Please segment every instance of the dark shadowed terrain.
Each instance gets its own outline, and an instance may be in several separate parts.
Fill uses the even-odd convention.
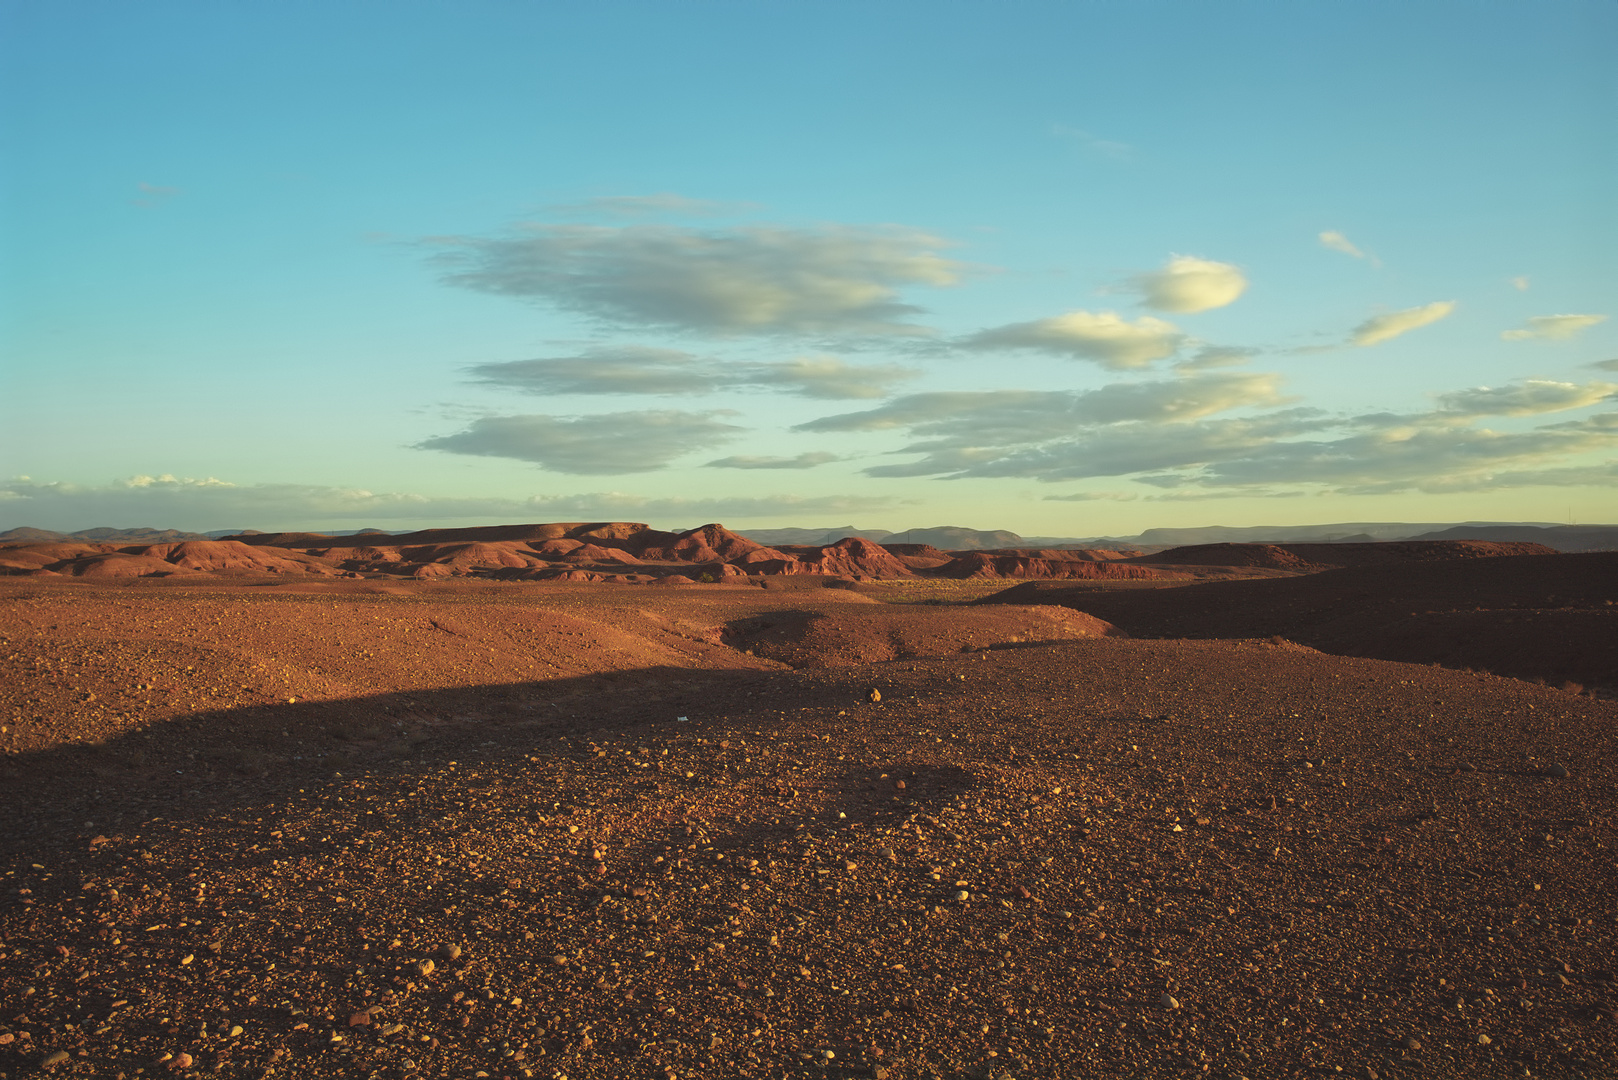
[[[1047,580],[787,573],[739,583],[641,585],[353,570],[294,545],[280,549],[336,573],[243,569],[126,577],[23,573],[0,582],[0,1076],[451,1077],[947,1077],[1598,1077],[1618,1074],[1613,954],[1617,791],[1612,661],[1618,626],[1612,555],[1328,559],[1316,553],[1130,562],[1174,577]]]

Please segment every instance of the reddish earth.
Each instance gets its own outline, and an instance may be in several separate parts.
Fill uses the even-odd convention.
[[[0,585],[0,1077],[65,1076],[702,1078],[1459,1077],[1618,1076],[1613,950],[1618,829],[1618,705],[1594,676],[1580,694],[1527,680],[1614,669],[1616,555],[1410,558],[1312,573],[1169,560],[1187,579],[1006,581],[907,574],[857,585],[845,574],[735,575],[758,588],[693,582],[708,567],[744,568],[754,551],[722,535],[660,534],[619,525],[467,535],[96,551],[93,544],[4,549],[20,573]],[[509,551],[596,578],[603,564],[564,561],[587,545],[637,559],[674,587],[499,580]],[[836,546],[764,555],[839,568],[928,556]],[[166,577],[74,574],[123,560],[164,564]],[[1113,566],[1038,553],[986,557]],[[274,575],[234,559],[289,559]]]
[[[1120,552],[1069,551],[943,552],[923,544],[883,546],[857,536],[824,546],[768,548],[715,524],[678,534],[657,531],[638,523],[556,523],[552,524],[433,530],[393,537],[372,534],[338,537],[304,533],[246,534],[225,540],[151,544],[17,542],[0,544],[0,576],[157,577],[195,572],[432,579],[463,577],[540,581],[548,580],[643,584],[676,577],[689,582],[807,574],[865,580],[918,576],[963,577],[1175,579],[1183,574],[1093,560],[1120,559]]]

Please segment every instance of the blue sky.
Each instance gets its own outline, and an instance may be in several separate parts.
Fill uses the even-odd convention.
[[[964,525],[1042,535],[1125,535],[1153,526],[1374,520],[1618,520],[1618,73],[1618,7],[1605,3],[1279,5],[1275,3],[90,4],[0,4],[0,527],[358,528],[617,518],[665,526]]]

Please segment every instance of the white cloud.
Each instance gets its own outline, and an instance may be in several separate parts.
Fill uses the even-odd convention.
[[[1530,288],[1530,280],[1528,276],[1524,275],[1512,277],[1511,282],[1512,286],[1519,291],[1528,291]]]
[[[1349,341],[1354,345],[1364,347],[1376,345],[1393,339],[1411,331],[1436,322],[1450,315],[1456,306],[1454,301],[1440,301],[1417,307],[1371,317],[1360,324],[1352,331]]]
[[[808,452],[791,457],[753,456],[732,456],[707,462],[705,467],[753,470],[805,469],[840,460],[838,455],[826,452]]]
[[[671,410],[649,410],[579,416],[527,415],[490,416],[476,419],[461,433],[424,440],[417,448],[469,455],[507,458],[535,463],[551,471],[581,475],[623,474],[656,470],[687,453],[729,440],[744,429],[714,419],[725,412],[694,413]]]
[[[698,356],[677,350],[636,346],[592,348],[573,356],[474,365],[470,370],[479,382],[539,395],[580,394],[696,395],[736,389],[771,389],[816,399],[872,399],[887,396],[895,384],[918,376],[920,370],[894,365],[850,365],[835,357],[822,355],[805,356],[778,362],[734,362]]]
[[[1137,277],[1134,284],[1143,293],[1143,303],[1155,309],[1175,313],[1193,313],[1226,306],[1240,297],[1249,284],[1239,268],[1233,265],[1194,257],[1177,255],[1172,257],[1163,269]]]
[[[808,333],[915,334],[926,330],[903,320],[918,310],[900,301],[898,290],[911,285],[948,286],[959,281],[963,267],[937,253],[946,243],[934,236],[907,228],[838,226],[810,229],[767,227],[709,230],[643,225],[616,227],[535,224],[508,238],[438,238],[446,281],[478,291],[543,301],[615,324],[660,326],[722,334],[792,332]]]
[[[1557,314],[1531,317],[1526,320],[1526,327],[1502,332],[1500,336],[1502,340],[1512,341],[1536,339],[1547,340],[1567,340],[1586,329],[1606,321],[1609,317],[1604,314]]]
[[[1478,387],[1443,394],[1438,398],[1441,411],[1470,417],[1494,416],[1523,416],[1570,410],[1593,405],[1618,395],[1618,384],[1598,382],[1583,384],[1542,380],[1527,380],[1517,384],[1503,387]]]
[[[444,497],[351,488],[282,483],[239,485],[223,481],[144,477],[97,486],[15,480],[0,484],[0,505],[6,508],[0,531],[24,525],[67,532],[102,526],[171,528],[192,531],[253,528],[262,531],[349,529],[383,526],[393,530],[441,525],[529,523],[588,520],[640,520],[664,527],[740,519],[753,520],[880,512],[898,507],[905,501],[886,496],[823,496],[771,495],[684,499],[611,492],[532,496],[525,498]]]
[[[1051,318],[988,329],[968,338],[962,344],[979,349],[1017,348],[1032,349],[1069,357],[1094,361],[1108,368],[1123,369],[1144,367],[1172,355],[1181,347],[1184,337],[1173,324],[1150,316],[1143,316],[1132,322],[1111,311],[1095,313],[1080,310]]]
[[[1318,240],[1323,247],[1358,258],[1365,259],[1370,257],[1366,253],[1348,239],[1343,233],[1333,230],[1328,230],[1318,233]]]

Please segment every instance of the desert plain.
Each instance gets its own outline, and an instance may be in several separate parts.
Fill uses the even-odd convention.
[[[1618,1075],[1614,941],[1618,915],[1618,553],[1558,554],[1533,545],[1469,543],[1223,545],[1158,552],[940,552],[849,541],[815,550],[768,549],[715,527],[672,536],[629,525],[571,524],[400,538],[288,535],[160,545],[11,544],[0,555],[0,1076],[699,1078],[1470,1077]]]

